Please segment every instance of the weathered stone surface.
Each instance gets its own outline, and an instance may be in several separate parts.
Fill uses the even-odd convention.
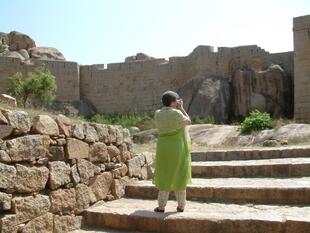
[[[126,57],[125,62],[140,61],[147,60],[151,60],[155,59],[155,58],[143,53],[138,53],[135,55]]]
[[[70,119],[64,115],[60,114],[58,114],[55,119],[56,122],[59,128],[59,130],[60,134],[64,134],[67,137],[71,136],[70,135],[70,130],[72,123]]]
[[[48,196],[42,195],[39,194],[34,197],[33,196],[21,197],[17,197],[13,198],[12,202],[13,204],[13,210],[16,215],[16,222],[21,223],[23,223],[27,221],[42,215],[46,213],[50,210],[51,204]]]
[[[115,162],[120,162],[120,151],[117,147],[113,145],[109,145],[108,147],[107,145],[107,151],[109,155],[110,161]]]
[[[15,181],[16,177],[16,170],[14,166],[9,165],[1,163],[0,164],[0,188],[3,189],[12,189],[14,186]]]
[[[99,140],[97,133],[95,129],[92,125],[86,123],[85,125],[84,123],[84,132],[85,140],[86,142],[93,143]]]
[[[232,78],[233,100],[233,112],[234,116],[247,116],[250,111],[257,109],[269,113],[273,116],[287,116],[292,111],[292,107],[290,101],[291,90],[290,81],[284,70],[278,65],[270,65],[267,69],[258,71],[248,68],[241,67],[243,68],[236,70]]]
[[[77,163],[77,167],[80,177],[81,182],[85,184],[87,184],[89,183],[89,179],[95,175],[100,173],[100,168],[95,165],[87,160],[83,159],[79,159]]]
[[[4,115],[3,115],[1,111],[0,112],[0,124],[7,124],[8,122],[8,121]]]
[[[113,178],[112,179],[112,174],[109,172],[105,172],[101,174],[94,177],[90,180],[90,186],[89,186],[91,190],[91,203],[93,203],[99,200],[105,199],[106,198],[111,186]]]
[[[133,136],[133,142],[139,144],[147,143],[156,139],[158,135],[158,133],[157,129],[148,129],[150,130],[145,130],[138,133],[134,135]]]
[[[78,184],[80,181],[80,177],[77,169],[77,165],[75,163],[71,168],[71,172],[72,180],[74,184]]]
[[[128,147],[126,143],[122,143],[118,148],[120,151],[121,160],[122,162],[126,162],[127,160],[131,159],[131,154],[129,150],[128,152]]]
[[[84,140],[83,139],[85,138],[84,131],[84,125],[82,124],[73,124],[71,128],[72,134],[72,136],[78,139]]]
[[[178,92],[184,100],[184,107],[189,113],[192,117],[201,118],[205,118],[209,116],[213,116],[216,122],[221,123],[227,122],[229,118],[230,108],[230,100],[231,96],[229,80],[225,77],[219,77],[213,76],[209,77],[205,76],[198,76],[185,83],[179,90]]]
[[[8,149],[8,153],[13,162],[24,161],[31,161],[37,158],[47,157],[48,153],[48,148],[50,140],[48,136],[44,135],[25,135],[27,136],[20,137],[6,141],[6,144]]]
[[[138,156],[134,157],[133,158],[128,160],[127,163],[128,170],[128,174],[130,177],[134,177],[141,178],[141,168],[143,165],[141,158]]]
[[[9,156],[6,151],[2,150],[0,150],[0,162],[4,162],[7,163],[11,162],[11,158]]]
[[[0,94],[0,102],[1,102],[13,107],[17,107],[17,105],[16,98],[13,97],[9,95],[5,94]]]
[[[28,51],[25,49],[21,49],[17,52],[22,56],[24,56],[22,57],[26,60],[30,58]]]
[[[107,125],[101,124],[93,124],[94,127],[97,133],[99,141],[101,142],[108,143],[109,141],[109,130]]]
[[[93,162],[105,162],[109,160],[109,156],[107,146],[102,142],[96,142],[90,146],[89,156],[89,160]]]
[[[120,198],[124,196],[125,196],[125,186],[131,182],[130,178],[127,176],[126,176],[119,179],[113,179],[113,180],[111,188],[111,192],[116,198]]]
[[[23,228],[22,233],[37,233],[41,232],[48,233],[53,233],[54,228],[53,215],[52,213],[47,213],[45,214],[33,219],[26,224]]]
[[[65,58],[62,53],[55,48],[49,47],[36,47],[29,49],[29,54],[31,58],[43,60],[55,60],[64,61],[65,59]]]
[[[72,138],[68,138],[67,140],[66,149],[66,153],[67,159],[77,159],[88,158],[89,156],[89,145],[86,143],[80,140]]]
[[[120,178],[126,175],[128,171],[128,166],[127,168],[126,164],[121,164],[121,167],[117,168],[113,170],[112,171],[113,178]]]
[[[3,115],[5,116],[8,121],[9,125],[11,125],[14,129],[14,133],[19,134],[24,134],[29,132],[30,131],[31,123],[28,113],[23,111],[16,111],[4,110],[6,111],[2,111]]]
[[[36,133],[50,135],[59,135],[59,131],[58,126],[54,119],[51,117],[47,115],[39,115],[35,117],[34,117],[33,121],[32,130],[35,134]]]
[[[9,125],[1,125],[0,123],[0,139],[3,139],[9,136],[10,136],[13,131],[13,127]]]
[[[51,211],[54,213],[69,214],[73,212],[75,208],[76,204],[76,196],[75,189],[73,188],[69,189],[59,189],[51,192],[50,196],[51,202]]]
[[[0,192],[0,210],[10,210],[11,208],[11,206],[12,194],[8,194],[3,192]]]
[[[53,162],[49,162],[48,166],[50,171],[50,174],[48,184],[50,189],[56,189],[60,187],[69,183],[70,183],[71,179],[71,169],[69,165],[62,161],[55,161]]]
[[[65,154],[64,147],[62,146],[50,146],[49,149],[49,151],[52,156],[52,160],[58,161],[61,160],[65,160]]]
[[[274,147],[282,145],[281,144],[279,141],[275,140],[268,139],[270,140],[266,140],[263,142],[263,146],[268,147]]]
[[[0,219],[0,232],[3,233],[17,233],[17,229],[18,229],[16,220],[16,216],[14,215],[6,215],[1,218]]]
[[[82,212],[89,207],[90,201],[90,189],[87,185],[83,184],[79,184],[75,187],[76,193],[76,203],[77,213],[81,213]]]
[[[12,51],[17,51],[21,49],[25,49],[27,50],[36,46],[35,41],[27,35],[16,31],[11,31],[8,36],[9,42],[9,49]]]
[[[129,129],[128,129],[130,133],[130,135],[133,135],[140,132],[141,131],[138,127],[132,126],[133,127],[129,127]]]
[[[117,128],[113,125],[107,125],[109,134],[109,142],[112,143],[116,143],[117,141]]]
[[[55,215],[54,218],[54,232],[52,233],[59,233],[70,232],[74,230],[76,230],[80,228],[82,223],[82,216],[63,216]]]
[[[22,61],[26,60],[25,59],[19,52],[15,51],[6,50],[6,52],[5,50],[2,54],[1,52],[1,56],[13,58],[17,58],[21,60]]]
[[[44,189],[48,180],[49,172],[48,168],[44,167],[30,167],[19,164],[16,164],[16,180],[14,184],[14,189],[16,192],[25,193],[29,193],[36,192],[40,191]]]

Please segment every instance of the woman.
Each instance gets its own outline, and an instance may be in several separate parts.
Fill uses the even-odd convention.
[[[183,212],[185,207],[186,197],[186,185],[191,182],[191,166],[190,145],[185,128],[186,126],[191,124],[191,120],[189,116],[183,108],[183,101],[179,97],[177,93],[171,91],[167,91],[162,96],[163,107],[155,112],[155,123],[159,133],[156,150],[155,170],[153,182],[159,191],[158,196],[158,207],[153,210],[156,212],[164,212],[169,196],[169,192],[174,191],[178,203],[177,210],[179,212]]]

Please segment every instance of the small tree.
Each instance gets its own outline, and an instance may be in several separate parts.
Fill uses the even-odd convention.
[[[5,47],[1,40],[0,41],[0,54],[4,52],[5,51]]]
[[[44,65],[34,68],[34,71],[28,74],[28,77],[24,80],[21,73],[19,72],[9,78],[9,86],[8,90],[10,94],[14,96],[21,101],[25,108],[27,102],[30,96],[34,100],[38,101],[42,104],[48,105],[52,103],[55,98],[56,89],[56,85],[54,76],[50,72]]]

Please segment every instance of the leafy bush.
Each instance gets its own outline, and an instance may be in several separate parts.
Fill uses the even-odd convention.
[[[48,105],[52,103],[55,98],[56,89],[56,85],[54,76],[50,72],[44,65],[43,65],[33,69],[35,70],[27,75],[29,76],[25,79],[22,78],[22,74],[19,72],[12,76],[8,78],[9,82],[9,86],[8,89],[9,93],[15,97],[22,102],[23,106],[25,107],[27,102],[30,96],[34,100],[35,100],[42,104]]]
[[[255,110],[250,113],[250,116],[246,117],[242,123],[241,124],[241,133],[245,134],[250,133],[253,131],[257,131],[266,129],[271,127],[272,120],[269,114],[265,112],[260,112],[259,110]]]
[[[2,42],[0,40],[0,53],[3,53],[5,50],[5,48]]]
[[[136,113],[131,113],[133,114],[127,114],[123,115],[119,114],[97,114],[93,116],[90,120],[94,122],[108,124],[122,125],[124,127],[136,126],[140,128],[141,130],[145,130],[150,129],[155,127],[154,121],[150,114],[148,113],[144,113],[140,114]]]
[[[205,118],[201,119],[197,118],[193,118],[192,123],[193,124],[214,124],[215,122],[215,120],[213,116],[208,116]]]

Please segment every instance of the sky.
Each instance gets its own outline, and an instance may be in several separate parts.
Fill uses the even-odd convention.
[[[37,46],[55,47],[60,50],[69,61],[76,61],[81,64],[104,64],[124,61],[125,57],[141,52],[159,58],[168,58],[172,56],[187,56],[197,45],[210,45],[216,47],[230,47],[255,44],[270,52],[281,52],[293,50],[293,42],[292,21],[293,17],[310,14],[310,0],[0,0],[1,9],[0,20],[0,32],[19,31],[29,35],[36,41]]]

